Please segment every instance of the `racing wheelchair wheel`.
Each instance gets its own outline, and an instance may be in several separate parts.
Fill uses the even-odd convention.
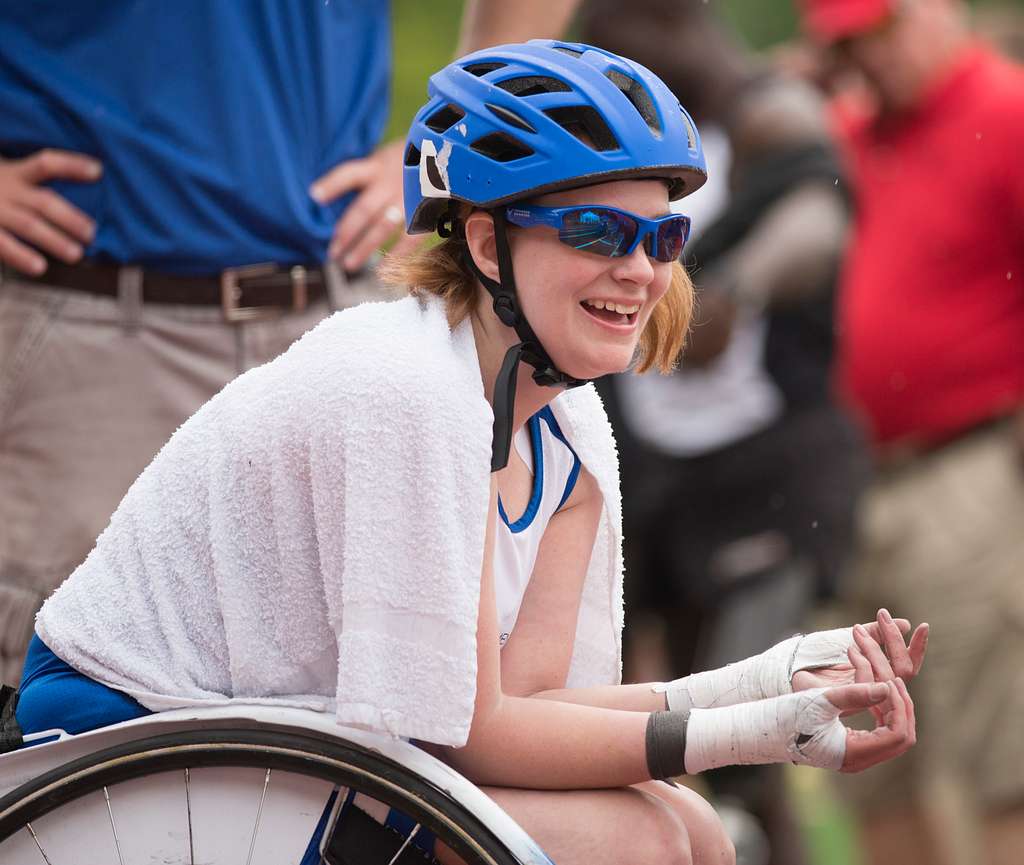
[[[517,855],[490,825],[479,807],[469,808],[437,783],[372,748],[345,739],[257,727],[253,729],[198,729],[162,734],[117,745],[63,764],[29,781],[0,799],[0,865],[128,865],[156,863],[191,865],[232,862],[241,865],[400,865],[429,862],[429,857],[409,842],[423,826],[470,865],[521,865],[549,860]],[[380,819],[376,824],[374,840],[366,835],[366,811],[350,806],[356,791],[408,817],[403,835],[389,828],[382,846]]]

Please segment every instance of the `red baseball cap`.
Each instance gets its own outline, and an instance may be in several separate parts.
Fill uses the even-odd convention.
[[[800,0],[801,14],[804,29],[817,40],[826,43],[830,43],[871,30],[887,18],[892,12],[897,4],[897,0]]]

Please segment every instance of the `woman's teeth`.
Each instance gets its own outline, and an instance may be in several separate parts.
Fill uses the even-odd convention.
[[[621,314],[629,315],[637,312],[640,308],[640,304],[628,305],[624,305],[602,300],[585,300],[584,303],[597,309],[606,309]]]

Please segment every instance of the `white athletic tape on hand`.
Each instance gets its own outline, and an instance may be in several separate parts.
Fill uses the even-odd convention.
[[[846,729],[838,719],[841,712],[824,695],[826,689],[811,689],[806,691],[750,703],[709,709],[694,709],[690,714],[687,729],[685,763],[687,774],[694,774],[720,766],[789,762],[839,770],[845,757]]]
[[[655,693],[666,693],[667,707],[672,710],[688,711],[692,708],[705,708],[727,706],[771,698],[792,692],[792,677],[797,671],[831,666],[847,661],[847,649],[853,644],[852,627],[795,636],[781,642],[760,654],[720,669],[698,673],[670,682],[653,686]]]
[[[654,691],[666,691],[668,709],[684,711],[694,708],[706,708],[739,704],[790,693],[790,669],[802,637],[799,635],[788,639],[755,656],[717,670],[701,672],[655,687]]]
[[[854,643],[852,627],[810,633],[802,637],[795,652],[790,673],[790,683],[793,674],[802,670],[822,668],[849,662],[847,651]]]

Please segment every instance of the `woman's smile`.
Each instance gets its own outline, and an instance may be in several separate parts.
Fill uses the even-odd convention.
[[[579,305],[590,318],[602,326],[610,328],[619,333],[629,333],[635,329],[641,304],[636,302],[626,303],[596,298],[581,301]]]

